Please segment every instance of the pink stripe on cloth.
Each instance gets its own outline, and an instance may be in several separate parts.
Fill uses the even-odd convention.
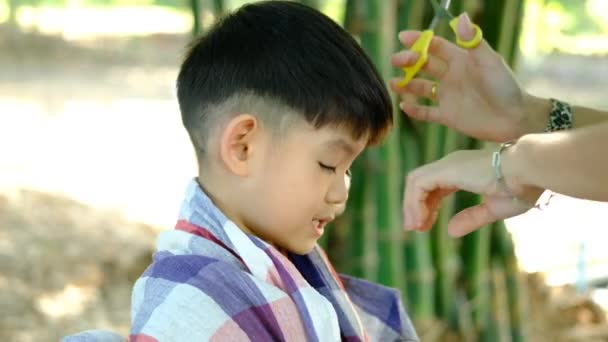
[[[243,260],[237,253],[227,246],[210,232],[206,229],[202,227],[193,224],[185,220],[178,220],[176,224],[175,229],[187,232],[192,234],[198,236],[202,237],[219,245],[225,249],[233,255],[238,259],[246,266],[245,262]]]
[[[243,331],[237,322],[233,320],[229,320],[213,334],[209,340],[211,342],[239,341],[246,341],[250,340],[249,336]]]
[[[285,285],[282,280],[276,268],[277,267],[271,267],[268,272],[266,279],[267,282],[281,289],[285,289]]]
[[[311,287],[311,285],[307,282],[293,263],[285,256],[273,248],[268,248],[264,250],[274,258],[278,259],[289,275],[294,282],[297,288]],[[268,276],[275,276],[280,279],[276,265],[269,270],[271,274]],[[280,288],[288,292],[289,292],[289,288],[288,290],[285,285]],[[281,284],[283,283],[281,280]]]
[[[159,342],[156,338],[149,336],[145,334],[133,334],[129,336],[129,342]]]
[[[272,302],[270,306],[278,319],[278,323],[287,341],[305,341],[307,335],[302,324],[302,321],[299,317],[298,309],[294,303],[289,297],[286,297]]]

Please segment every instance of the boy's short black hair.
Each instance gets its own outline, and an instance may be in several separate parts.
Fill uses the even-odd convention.
[[[246,5],[219,21],[203,36],[194,42],[181,67],[177,81],[177,92],[183,123],[192,140],[198,155],[204,150],[205,133],[209,128],[210,108],[215,108],[231,98],[238,100],[241,94],[252,94],[267,99],[291,109],[317,128],[332,125],[348,128],[356,140],[368,134],[369,144],[378,143],[392,125],[392,105],[385,85],[371,61],[354,39],[331,19],[316,10],[297,3],[284,1],[265,1]]]

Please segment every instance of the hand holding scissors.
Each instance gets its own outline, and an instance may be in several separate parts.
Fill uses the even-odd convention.
[[[483,35],[481,30],[478,25],[473,24],[474,34],[473,38],[469,40],[461,40],[458,34],[457,29],[459,17],[454,17],[448,10],[450,0],[442,0],[440,5],[435,0],[430,0],[435,14],[428,29],[422,32],[420,36],[412,46],[410,50],[418,54],[420,59],[412,66],[402,68],[405,73],[404,78],[397,84],[401,87],[406,86],[414,77],[427,61],[428,57],[428,51],[430,43],[434,35],[434,30],[438,23],[444,19],[449,20],[449,25],[455,33],[457,45],[463,48],[470,49],[477,47],[482,40]]]
[[[523,90],[502,58],[482,37],[481,29],[470,21],[465,12],[454,19],[433,0],[438,12],[429,29],[423,32],[414,30],[401,32],[398,39],[409,48],[395,53],[391,59],[392,65],[406,70],[406,79],[396,78],[390,81],[391,89],[401,95],[400,107],[408,116],[414,119],[439,123],[472,137],[501,143],[515,139],[530,131],[530,127],[536,127],[535,116],[527,115],[526,106],[533,98]],[[451,18],[452,29],[456,32],[456,44],[442,37],[434,35],[432,30],[442,18]],[[433,80],[415,77],[420,69],[433,78]],[[432,99],[432,104],[423,104],[417,101],[421,98]],[[543,118],[538,129],[542,131],[546,122]],[[446,5],[449,1],[442,1],[442,5]]]

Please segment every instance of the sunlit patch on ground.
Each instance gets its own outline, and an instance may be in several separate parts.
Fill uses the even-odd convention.
[[[65,288],[57,292],[44,294],[37,298],[36,303],[39,310],[44,314],[52,318],[60,318],[66,316],[77,316],[83,312],[87,304],[95,300],[98,295],[98,288],[91,286],[77,286],[73,284],[68,284]]]

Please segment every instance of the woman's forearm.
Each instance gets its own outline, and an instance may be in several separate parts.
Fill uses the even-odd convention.
[[[522,117],[523,122],[519,125],[521,128],[519,135],[522,136],[526,134],[530,134],[543,132],[547,124],[551,105],[549,99],[540,98],[527,93],[524,97],[524,114]],[[585,127],[608,121],[608,112],[579,106],[573,106],[573,127],[578,128]]]
[[[600,201],[608,201],[608,121],[598,123],[593,121],[601,118],[600,114],[585,111],[586,115],[582,121],[584,126],[567,131],[542,134],[531,134],[521,137],[516,144],[504,152],[503,170],[507,181],[511,183],[538,187],[574,197]]]

